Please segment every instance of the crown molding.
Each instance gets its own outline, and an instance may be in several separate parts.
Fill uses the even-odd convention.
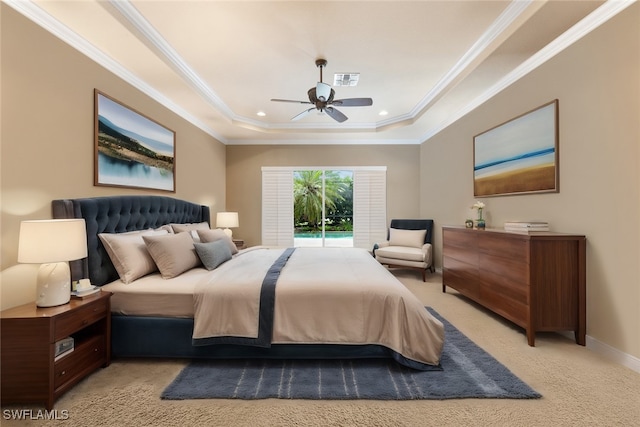
[[[606,22],[636,2],[638,0],[609,0],[573,26],[509,73],[503,78],[469,103],[464,107],[458,110],[444,121],[421,136],[422,141],[426,141],[434,136],[508,87],[545,63],[552,58],[587,35]]]
[[[47,31],[94,61],[164,106],[221,142],[226,144],[226,139],[206,124],[151,86],[98,49],[76,33],[50,15],[31,0],[2,0],[9,6]]]

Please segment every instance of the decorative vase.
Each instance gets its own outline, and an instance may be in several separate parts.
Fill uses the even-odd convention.
[[[485,229],[486,224],[484,219],[483,218],[483,210],[482,208],[478,208],[478,218],[476,222],[476,228],[479,229]]]

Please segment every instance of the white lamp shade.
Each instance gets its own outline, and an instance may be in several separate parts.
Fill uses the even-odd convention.
[[[87,257],[87,241],[85,223],[84,219],[61,219],[59,220],[34,220],[21,222],[18,253],[18,262],[25,263],[46,263],[75,260]]]
[[[216,219],[216,226],[222,228],[227,228],[238,227],[239,225],[238,212],[218,212]]]

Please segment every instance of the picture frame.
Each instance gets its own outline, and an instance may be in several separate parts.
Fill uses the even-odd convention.
[[[559,192],[559,114],[558,109],[559,103],[556,99],[473,137],[474,152],[473,161],[474,197],[480,197],[536,193]]]
[[[176,191],[175,147],[176,133],[152,119],[94,88],[94,109],[95,113],[94,124],[94,185],[158,190],[172,192]]]

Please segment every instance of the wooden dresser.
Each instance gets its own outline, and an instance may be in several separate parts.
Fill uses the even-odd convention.
[[[535,346],[535,331],[574,331],[576,342],[585,346],[586,322],[586,236],[548,232],[537,232],[529,234],[513,233],[496,229],[478,230],[459,227],[443,227],[443,292],[449,287],[520,326],[525,328],[529,346]]]
[[[110,363],[110,328],[111,324],[110,305],[111,293],[103,291],[81,299],[72,298],[69,303],[55,307],[41,308],[32,303],[2,311],[0,320],[1,334],[1,398],[2,404],[15,403],[43,403],[48,410],[52,409],[55,400],[81,380],[100,367],[107,367]],[[68,337],[73,337],[75,342],[73,351],[55,361],[55,342]]]

